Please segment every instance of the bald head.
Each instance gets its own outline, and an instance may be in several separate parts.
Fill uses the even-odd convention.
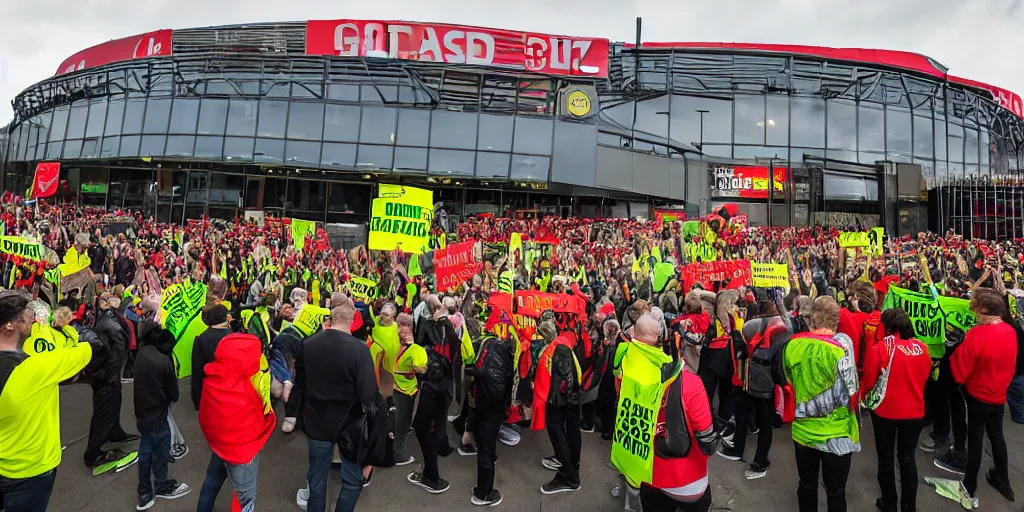
[[[653,318],[650,315],[646,314],[639,317],[634,327],[634,337],[636,340],[649,345],[653,345],[657,343],[659,333],[660,329],[658,321]]]
[[[332,296],[331,323],[332,328],[345,332],[349,332],[355,315],[355,308],[353,302],[347,297],[343,296],[343,298],[335,303]]]

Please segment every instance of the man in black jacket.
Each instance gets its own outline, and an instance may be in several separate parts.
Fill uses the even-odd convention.
[[[511,404],[513,382],[514,362],[513,350],[509,341],[488,335],[481,342],[476,364],[466,367],[466,373],[472,380],[472,387],[468,399],[470,407],[467,420],[466,431],[473,432],[477,445],[477,484],[472,493],[471,503],[478,506],[496,506],[502,502],[502,495],[494,486],[496,454],[496,446],[501,425]]]
[[[213,361],[216,349],[222,339],[231,333],[229,326],[230,321],[227,308],[221,304],[213,304],[202,311],[202,320],[209,328],[194,339],[192,353],[191,398],[196,411],[198,411],[202,394],[202,386],[205,375],[204,369],[206,364]]]
[[[116,470],[120,471],[134,463],[135,459],[128,461],[125,453],[118,450],[102,450],[105,443],[122,444],[138,440],[140,436],[126,433],[120,423],[122,396],[120,376],[126,357],[128,346],[128,330],[116,313],[121,299],[105,292],[99,299],[99,312],[93,329],[84,329],[79,338],[84,340],[88,335],[98,337],[99,342],[105,347],[109,357],[104,365],[90,372],[89,380],[93,390],[93,415],[84,460],[87,466],[94,467],[100,474],[107,463],[118,462]]]
[[[136,359],[136,375],[134,389],[134,399],[136,423],[141,436],[139,448],[139,477],[137,510],[145,510],[153,506],[157,498],[174,499],[187,495],[190,491],[189,486],[168,478],[168,463],[172,460],[170,450],[172,441],[168,417],[170,406],[179,399],[177,379],[171,354],[175,341],[173,336],[155,322],[147,320],[140,324],[139,350]]]

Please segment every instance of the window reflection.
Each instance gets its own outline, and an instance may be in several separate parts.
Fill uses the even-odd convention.
[[[740,144],[764,144],[766,130],[768,125],[765,114],[765,97],[761,95],[737,95],[734,102],[735,114],[735,143]],[[771,125],[776,124],[773,119]]]
[[[189,98],[176,98],[173,103],[170,122],[169,133],[175,133],[190,134],[195,133],[200,100]]]
[[[70,139],[75,139],[82,138],[84,133],[86,118],[88,114],[88,104],[84,101],[77,101],[71,108],[69,117],[67,130],[65,138]]]
[[[290,108],[287,133],[287,137],[291,139],[299,139],[314,140],[318,141],[322,139],[324,117],[324,105],[320,103],[292,102]]]
[[[885,151],[885,122],[884,113],[880,105],[873,105],[868,102],[861,102],[859,109],[858,131],[859,135],[859,149],[862,151]]]
[[[691,96],[673,95],[671,102],[671,139],[677,141],[689,144],[710,143],[732,143],[732,102],[728,100],[713,99]],[[703,116],[697,110],[706,111]]]
[[[789,96],[767,95],[767,111],[766,118],[767,144],[774,145],[788,145],[789,141]]]
[[[857,150],[857,129],[856,106],[854,102],[843,100],[829,100],[827,106],[827,145],[828,149],[847,150]]]
[[[825,139],[825,113],[824,100],[819,98],[803,97],[791,97],[792,131],[792,145],[811,147],[824,147]]]
[[[256,101],[232,99],[229,104],[228,116],[226,134],[230,135],[247,136],[252,137],[256,131],[256,124],[258,108],[258,104]]]
[[[284,137],[284,133],[288,110],[288,102],[277,100],[260,100],[257,135],[263,137]]]
[[[431,130],[430,147],[462,149],[472,149],[476,147],[477,122],[478,115],[474,113],[450,112],[441,110],[433,111],[431,122]]]
[[[163,134],[167,132],[171,106],[171,101],[168,97],[158,99],[150,99],[145,108],[145,121],[142,133]]]
[[[98,137],[103,135],[104,127],[104,123],[106,119],[108,106],[105,100],[100,99],[98,100],[92,100],[89,109],[88,119],[85,132],[85,137]],[[116,120],[119,124],[120,119]]]
[[[542,155],[550,155],[551,153],[553,122],[548,120],[517,116],[515,120],[513,149],[515,152]]]
[[[396,113],[394,108],[376,107],[364,107],[360,125],[360,130],[359,141],[364,143],[383,144],[394,144],[394,136]]]
[[[886,121],[885,125],[886,137],[886,150],[887,154],[906,158],[910,158],[912,151],[911,126],[911,116],[909,111],[889,106],[886,110]]]
[[[497,115],[481,114],[479,117],[479,128],[477,144],[477,148],[482,150],[505,151],[510,151],[512,142],[514,117]]]
[[[913,122],[914,154],[914,158],[922,158],[929,159],[934,156],[934,136],[932,119],[929,117],[925,117],[914,115]]]

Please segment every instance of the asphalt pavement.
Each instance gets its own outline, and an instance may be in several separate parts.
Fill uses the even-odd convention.
[[[524,432],[522,442],[513,448],[499,443],[496,485],[505,499],[496,509],[520,512],[547,511],[622,511],[622,503],[610,494],[618,478],[609,463],[610,444],[595,434],[583,433],[581,491],[544,497],[538,489],[554,475],[540,465],[541,458],[552,454],[546,432]],[[62,440],[68,445],[58,472],[49,510],[56,512],[85,511],[106,512],[134,510],[138,477],[137,466],[120,473],[94,477],[82,461],[92,410],[90,388],[84,384],[61,388]],[[772,464],[767,477],[749,482],[743,477],[744,464],[712,456],[710,469],[714,511],[795,512],[797,480],[793,444],[787,427],[776,429],[770,457]],[[452,484],[448,493],[433,496],[407,482],[405,477],[416,465],[376,470],[371,484],[363,490],[357,510],[374,512],[467,511],[480,509],[470,504],[470,494],[476,480],[475,457],[459,456],[457,452],[440,460],[440,474]],[[261,455],[258,482],[257,511],[296,512],[295,492],[304,485],[307,460],[306,439],[300,431],[287,436],[278,431],[272,436]],[[193,487],[190,495],[174,501],[158,501],[152,511],[167,512],[195,511],[210,453],[189,399],[188,380],[180,381],[182,403],[174,405],[173,413],[190,447],[188,455],[170,466],[170,476]],[[992,464],[990,455],[985,456],[980,477],[979,495],[982,511],[1024,511],[1024,426],[1011,423],[1007,412],[1005,429],[1010,459],[1010,477],[1022,502],[1011,504],[984,482],[984,473]],[[879,493],[876,477],[877,459],[869,423],[862,430],[862,452],[855,454],[847,488],[849,511],[872,512]],[[937,495],[923,480],[925,476],[952,478],[932,464],[933,455],[918,451],[919,481],[918,510],[932,512],[963,510],[959,505]],[[132,401],[132,385],[124,386],[121,420],[126,431],[136,432]],[[336,499],[341,482],[337,469],[332,469],[328,493],[329,510]],[[218,511],[228,511],[230,495],[227,483],[218,500]],[[414,436],[410,436],[410,452],[419,459],[419,449]],[[747,455],[752,457],[755,442],[753,436],[747,446]],[[820,510],[825,510],[824,489],[819,490]]]

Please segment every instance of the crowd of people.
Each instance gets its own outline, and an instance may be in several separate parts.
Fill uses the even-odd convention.
[[[713,501],[707,460],[714,456],[742,463],[745,479],[763,478],[770,472],[774,430],[790,422],[798,475],[797,500],[801,512],[817,510],[819,481],[824,487],[829,511],[844,511],[852,457],[862,450],[860,431],[870,423],[878,458],[879,510],[917,511],[917,450],[936,454],[935,465],[957,477],[956,501],[975,510],[983,452],[990,449],[993,462],[984,479],[1007,500],[1014,501],[1002,428],[1005,403],[1015,423],[1024,423],[1024,334],[1018,305],[1024,305],[1024,240],[970,241],[952,233],[889,237],[853,250],[841,244],[835,228],[749,228],[737,213],[723,210],[694,223],[663,221],[475,217],[431,230],[432,247],[474,240],[474,267],[458,285],[439,290],[429,259],[396,251],[334,250],[322,227],[300,237],[283,218],[263,222],[201,219],[182,226],[157,222],[134,212],[34,204],[4,195],[0,236],[45,248],[37,257],[27,250],[4,249],[0,306],[0,511],[45,512],[61,457],[59,385],[86,381],[92,388],[93,412],[83,463],[97,476],[138,466],[138,511],[191,494],[190,486],[169,476],[168,463],[189,453],[172,414],[181,378],[188,378],[191,402],[212,453],[196,510],[210,512],[225,482],[229,482],[237,510],[254,511],[260,453],[274,432],[307,437],[308,471],[296,504],[307,512],[327,511],[327,474],[338,463],[343,483],[334,510],[355,511],[362,489],[379,469],[410,465],[407,481],[433,495],[450,490],[437,459],[454,454],[477,457],[477,480],[469,501],[476,506],[497,506],[503,499],[495,484],[497,445],[515,445],[527,431],[546,431],[553,454],[540,462],[553,473],[541,494],[579,491],[581,464],[603,463],[581,457],[582,432],[595,432],[611,444],[610,459],[622,477],[614,492],[626,510],[707,512]],[[963,330],[950,322],[925,337],[914,301],[892,301],[893,288],[915,293],[925,301],[967,299],[972,324]],[[741,260],[785,265],[782,282],[767,286],[710,271],[697,277],[694,265]],[[199,290],[194,316],[179,326],[168,304],[171,290]],[[136,436],[121,426],[122,385],[133,385]]]

